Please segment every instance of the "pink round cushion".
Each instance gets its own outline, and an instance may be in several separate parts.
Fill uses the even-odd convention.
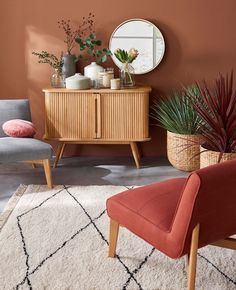
[[[36,134],[36,130],[34,125],[30,122],[25,120],[18,119],[14,119],[12,120],[6,121],[2,126],[2,128],[5,134],[11,137],[32,137]]]

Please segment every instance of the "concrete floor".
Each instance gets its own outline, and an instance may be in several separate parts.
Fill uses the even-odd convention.
[[[57,168],[52,170],[54,184],[79,185],[143,185],[176,177],[187,176],[185,172],[178,171],[171,166],[166,159],[162,158],[148,157],[142,159],[142,167],[137,170],[131,157],[74,157],[72,158],[63,158],[59,163]],[[3,210],[4,206],[20,184],[46,184],[44,173],[42,167],[34,169],[29,164],[17,163],[13,163],[9,164],[0,164],[0,212]]]

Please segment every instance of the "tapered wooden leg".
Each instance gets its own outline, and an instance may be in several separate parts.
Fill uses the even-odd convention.
[[[139,155],[139,159],[140,161],[143,156],[143,153],[141,145],[141,142],[138,142],[136,143],[137,145]]]
[[[188,277],[188,290],[195,290],[195,282],[196,272],[197,258],[197,254],[199,235],[199,223],[194,229],[192,233],[191,245],[190,250],[189,260]]]
[[[36,168],[36,164],[33,162],[31,164],[33,169],[34,168],[35,169]]]
[[[111,257],[115,257],[116,252],[116,248],[118,236],[119,230],[119,224],[115,221],[111,219],[110,220],[110,224],[109,241],[109,251],[108,256]]]
[[[44,171],[45,173],[47,184],[49,188],[53,188],[53,185],[51,171],[50,163],[49,159],[44,159],[46,160],[43,160]]]
[[[59,160],[62,158],[65,148],[66,143],[62,142],[59,142],[57,149],[56,157],[55,159],[54,166],[52,167],[56,168]]]
[[[132,152],[135,162],[137,168],[140,168],[140,156],[138,148],[136,142],[131,142],[130,144]]]

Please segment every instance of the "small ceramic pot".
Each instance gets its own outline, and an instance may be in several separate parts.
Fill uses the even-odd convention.
[[[90,78],[86,77],[79,73],[74,74],[76,75],[66,78],[66,88],[69,89],[82,90],[89,89],[90,87]]]

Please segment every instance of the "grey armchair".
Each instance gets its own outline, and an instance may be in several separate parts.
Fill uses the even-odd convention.
[[[0,100],[0,163],[6,163],[20,161],[31,163],[34,168],[36,164],[41,164],[44,166],[44,170],[48,187],[51,188],[53,187],[50,164],[50,160],[52,156],[52,147],[48,144],[39,140],[32,138],[18,138],[10,137],[6,136],[2,129],[3,123],[9,120],[14,119],[21,119],[31,121],[31,116],[29,104],[29,100],[17,100]]]

